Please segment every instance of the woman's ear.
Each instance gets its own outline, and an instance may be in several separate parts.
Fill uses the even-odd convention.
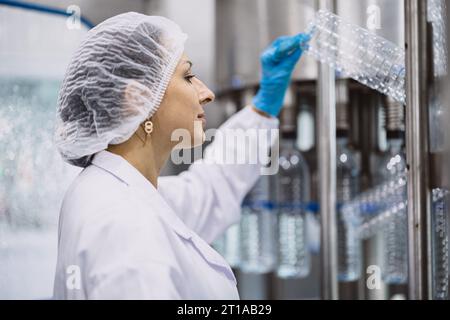
[[[129,114],[141,114],[148,115],[149,111],[147,106],[151,101],[151,93],[148,87],[145,86],[135,80],[129,80],[125,88],[124,93],[124,99],[123,106],[125,111]]]

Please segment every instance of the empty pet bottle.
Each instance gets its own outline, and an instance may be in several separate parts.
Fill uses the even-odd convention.
[[[357,232],[357,225],[352,221],[346,220],[341,210],[343,206],[355,197],[359,191],[359,174],[360,176],[359,162],[356,155],[348,146],[347,132],[339,129],[337,137],[337,209],[338,215],[337,219],[338,231],[338,279],[343,282],[354,281],[360,278],[362,262],[362,254],[361,241]]]
[[[405,87],[405,50],[372,32],[353,24],[347,22],[335,14],[324,10],[317,11],[315,19],[310,24],[308,32],[311,36],[311,42],[302,45],[307,53],[319,61],[327,64],[331,67],[336,69],[338,75],[344,78],[351,78],[404,104],[406,100]]]
[[[241,238],[241,260],[240,267],[242,271],[249,273],[255,273],[257,274],[266,273],[274,270],[276,262],[276,227],[277,219],[276,214],[271,196],[272,183],[272,176],[268,176],[262,175],[256,184],[250,192],[245,198],[243,202],[240,234]]]
[[[307,227],[307,204],[309,200],[310,178],[308,165],[296,145],[297,139],[295,123],[296,118],[293,108],[285,108],[282,115],[281,134],[281,145],[279,161],[279,172],[276,178],[277,203],[278,211],[278,260],[277,275],[281,278],[300,278],[308,276],[310,269],[310,254],[308,246]]]

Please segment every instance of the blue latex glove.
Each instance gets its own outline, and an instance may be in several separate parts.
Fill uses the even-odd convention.
[[[253,99],[253,103],[256,108],[275,117],[278,116],[283,106],[284,98],[290,83],[291,77],[295,67],[303,52],[304,45],[310,40],[310,36],[306,34],[299,34],[295,36],[284,36],[277,39],[261,54],[262,78],[260,84],[260,88],[257,94]]]

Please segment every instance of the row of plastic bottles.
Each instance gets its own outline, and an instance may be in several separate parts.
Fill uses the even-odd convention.
[[[358,167],[352,160],[351,152],[345,146],[345,140],[342,146],[338,143],[338,150],[341,149],[338,161],[338,174],[337,181],[341,183],[340,187],[342,195],[338,191],[338,198],[342,206],[339,211],[338,238],[339,247],[338,252],[339,271],[338,275],[340,281],[355,281],[361,277],[362,265],[362,240],[381,233],[383,241],[383,261],[381,261],[381,269],[384,282],[388,284],[399,284],[407,282],[407,229],[406,206],[406,178],[405,174],[406,164],[402,138],[388,139],[388,150],[379,161],[375,178],[377,186],[369,191],[359,194],[359,176]]]
[[[293,140],[284,140],[280,157],[280,172],[276,177],[263,176],[245,199],[243,204],[241,224],[231,227],[217,247],[233,267],[239,267],[242,271],[252,273],[267,273],[275,270],[279,278],[301,278],[309,275],[311,254],[308,245],[307,226],[310,178],[307,163],[296,148]],[[381,160],[379,170],[379,185],[359,195],[359,177],[358,154],[348,147],[346,136],[340,136],[338,140],[337,181],[338,185],[338,277],[340,281],[357,281],[361,276],[363,260],[362,255],[362,241],[378,234],[382,234],[383,246],[382,276],[385,284],[404,284],[408,278],[406,177],[404,152],[401,139],[390,139],[388,151]],[[433,268],[434,274],[433,279],[435,298],[444,298],[448,296],[449,267],[447,223],[446,217],[448,208],[448,191],[436,188],[433,192],[432,210]],[[275,193],[274,199],[269,197]]]
[[[308,210],[310,203],[310,175],[308,166],[300,151],[296,149],[294,136],[290,137],[285,136],[282,141],[279,161],[280,169],[277,176],[262,176],[243,202],[241,223],[230,228],[223,239],[215,245],[233,267],[238,267],[245,272],[256,273],[265,273],[275,270],[280,278],[304,278],[310,273],[310,251],[308,247],[308,238],[307,219],[310,214]],[[339,131],[337,138],[337,190],[338,256],[338,277],[340,281],[354,281],[360,278],[362,265],[362,249],[361,244],[364,222],[371,221],[383,211],[398,209],[397,204],[403,203],[402,213],[389,220],[389,224],[380,229],[384,234],[386,249],[384,268],[386,281],[396,283],[405,282],[407,273],[406,267],[406,208],[405,199],[406,181],[404,177],[405,164],[401,140],[392,140],[389,150],[381,162],[380,181],[398,177],[397,184],[389,182],[372,193],[368,192],[358,197],[360,190],[360,161],[357,153],[349,147],[346,131]]]
[[[244,272],[260,274],[275,271],[280,278],[304,278],[310,273],[310,251],[308,247],[307,223],[310,183],[309,168],[302,154],[296,147],[296,138],[294,133],[284,136],[280,146],[279,171],[276,176],[261,176],[256,184],[243,201],[241,223],[230,228],[222,239],[215,245],[233,267],[238,267]]]
[[[311,253],[308,241],[308,220],[311,216],[310,187],[310,175],[308,165],[301,153],[296,147],[295,135],[285,135],[282,140],[279,160],[280,170],[276,176],[262,176],[243,202],[241,223],[230,228],[216,246],[232,266],[248,273],[265,273],[275,271],[279,278],[302,278],[309,275],[311,267]],[[344,282],[355,281],[361,278],[363,264],[362,241],[381,234],[383,255],[381,266],[383,281],[387,284],[405,284],[408,279],[408,270],[407,186],[405,153],[402,136],[389,136],[387,143],[387,150],[377,163],[375,178],[376,187],[362,193],[360,186],[360,163],[359,154],[350,147],[346,131],[340,130],[337,135],[337,211],[338,241],[338,280]],[[448,272],[449,268],[447,212],[448,208],[448,190],[434,189],[432,202],[433,278],[435,298],[445,298],[448,294]]]
[[[337,236],[343,237],[347,240],[339,249],[339,280],[344,281],[352,281],[360,279],[363,261],[361,246],[363,240],[382,234],[382,256],[381,267],[383,281],[387,284],[405,284],[408,280],[408,239],[406,163],[402,139],[389,139],[389,150],[382,159],[379,168],[379,185],[355,197],[344,205],[340,211],[347,231]],[[449,271],[448,224],[447,219],[449,207],[449,190],[437,188],[432,190],[431,208],[432,272],[433,299],[448,299]]]

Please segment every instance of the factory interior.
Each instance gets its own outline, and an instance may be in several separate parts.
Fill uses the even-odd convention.
[[[211,245],[227,262],[235,275],[240,299],[248,300],[449,300],[450,166],[450,107],[448,3],[444,0],[54,0],[0,1],[0,299],[52,300],[58,241],[58,216],[65,192],[81,169],[64,162],[52,142],[58,95],[70,59],[90,29],[112,16],[131,11],[153,16],[163,16],[177,23],[188,36],[185,46],[195,73],[214,93],[215,99],[205,107],[208,129],[218,128],[228,119],[251,104],[260,87],[261,74],[260,55],[277,37],[311,33],[311,39],[293,73],[279,118],[279,139],[276,151],[271,150],[280,166],[276,174],[262,175],[242,201],[240,221],[229,227]],[[190,166],[169,161],[160,175],[180,175]]]

